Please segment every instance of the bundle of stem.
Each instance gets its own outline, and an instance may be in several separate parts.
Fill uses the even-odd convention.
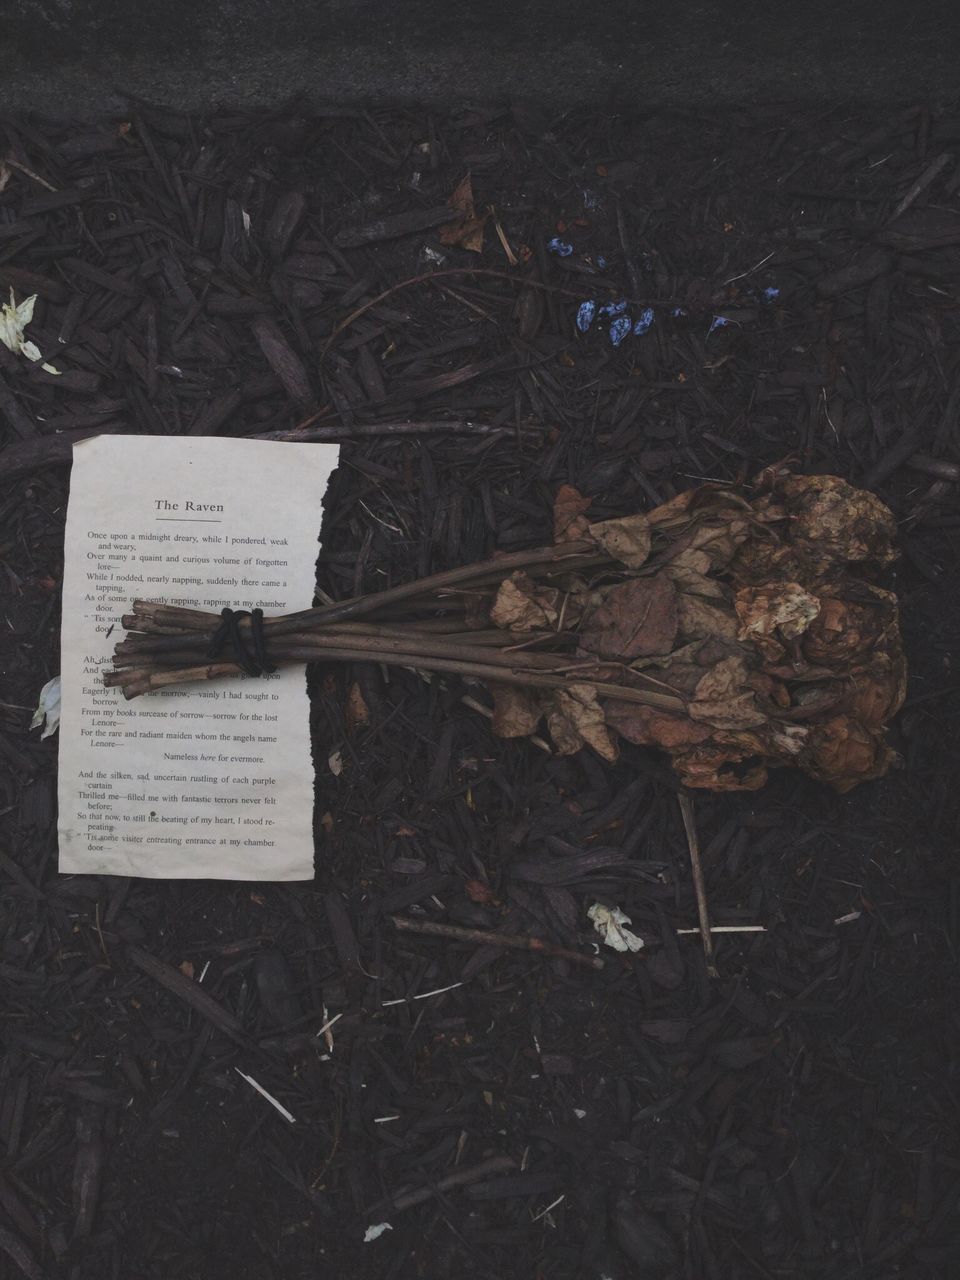
[[[502,556],[440,573],[393,588],[302,611],[263,619],[263,637],[270,660],[276,667],[319,661],[344,662],[363,661],[474,678],[486,682],[531,688],[562,689],[581,680],[591,682],[600,698],[634,702],[669,710],[682,710],[685,701],[657,680],[623,668],[623,679],[611,678],[611,662],[575,655],[575,639],[569,632],[545,630],[526,635],[521,644],[504,629],[479,629],[467,619],[471,597],[492,595],[504,578],[517,569],[546,584],[572,573],[603,572],[617,563],[587,540]],[[138,600],[122,621],[128,635],[115,646],[114,669],[104,674],[105,685],[119,688],[127,699],[175,685],[245,674],[242,660],[229,641],[215,657],[210,656],[214,638],[221,625],[221,614]],[[242,639],[250,640],[252,621],[245,617],[237,621]]]

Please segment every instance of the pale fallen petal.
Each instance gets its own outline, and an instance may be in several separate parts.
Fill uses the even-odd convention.
[[[393,1229],[391,1224],[387,1222],[372,1224],[367,1227],[364,1237],[364,1243],[372,1242],[376,1240],[386,1232]]]
[[[604,944],[620,952],[636,952],[643,948],[644,940],[623,926],[633,922],[619,907],[609,908],[599,903],[595,903],[588,910],[588,916],[592,922],[597,933],[601,935]]]
[[[37,298],[36,294],[32,295],[17,305],[14,301],[13,291],[11,289],[11,305],[15,310],[16,320],[21,328],[25,328],[33,319],[34,309]]]
[[[56,376],[62,376],[62,372],[49,363],[45,362],[40,367],[49,374]]]
[[[25,341],[24,330],[32,319],[37,295],[33,295],[17,304],[12,288],[10,294],[10,302],[0,307],[0,342],[14,354],[21,353],[36,362],[42,359],[39,349],[31,342]]]
[[[52,735],[58,729],[59,725],[61,706],[61,679],[59,675],[46,682],[40,692],[38,705],[30,724],[30,730],[44,725],[41,735],[42,740]]]

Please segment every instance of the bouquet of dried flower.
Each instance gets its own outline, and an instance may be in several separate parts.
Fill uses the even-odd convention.
[[[760,788],[772,767],[793,765],[843,791],[886,772],[895,756],[884,741],[884,729],[903,701],[906,675],[895,596],[875,583],[878,575],[895,557],[893,516],[876,497],[832,476],[800,476],[772,467],[748,487],[709,484],[687,491],[649,513],[591,523],[590,500],[564,485],[555,499],[555,545],[497,557],[375,593],[284,616],[219,615],[137,600],[105,681],[129,698],[174,684],[257,672],[282,664],[363,660],[461,676],[486,684],[493,699],[493,730],[501,738],[531,736],[544,721],[559,753],[570,754],[589,743],[608,762],[617,759],[619,738],[664,750],[684,785],[718,791]]]

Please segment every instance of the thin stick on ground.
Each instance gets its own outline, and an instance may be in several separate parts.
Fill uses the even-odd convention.
[[[677,795],[688,846],[701,935],[708,973],[712,977],[716,977],[717,973],[713,957],[713,942],[708,909],[693,803],[687,794],[681,792]]]
[[[497,933],[492,931],[473,929],[430,921],[422,921],[393,915],[394,925],[400,930],[463,941],[508,948],[528,950],[554,957],[561,958],[598,970],[604,968],[604,961],[598,957],[593,957],[548,943],[540,938]]]

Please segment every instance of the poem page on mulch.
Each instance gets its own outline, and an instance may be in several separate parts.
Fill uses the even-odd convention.
[[[157,691],[125,702],[120,689],[103,687],[102,674],[122,633],[120,619],[137,598],[211,611],[262,608],[268,615],[312,606],[323,496],[338,459],[337,446],[205,438],[102,435],[75,445],[66,530],[61,663],[62,693],[59,764],[59,865],[61,872],[164,878],[300,880],[313,878],[313,777],[305,671],[297,666],[257,678],[231,677]]]

